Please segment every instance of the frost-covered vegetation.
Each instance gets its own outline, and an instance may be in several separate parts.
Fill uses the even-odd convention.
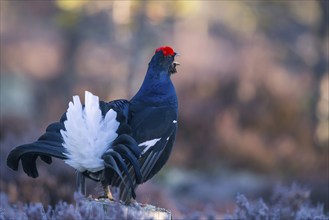
[[[291,187],[278,186],[274,188],[271,200],[266,202],[261,198],[252,202],[242,194],[238,194],[236,198],[236,207],[234,211],[224,216],[211,210],[204,212],[193,211],[181,217],[183,219],[214,219],[223,218],[227,220],[245,219],[248,220],[271,220],[292,219],[299,220],[329,220],[329,215],[325,213],[322,204],[312,205],[309,199],[310,191],[294,183]],[[59,202],[53,207],[49,206],[44,208],[41,203],[17,204],[10,204],[7,195],[1,192],[0,197],[1,202],[0,211],[0,219],[40,219],[44,220],[53,219],[127,219],[151,219],[148,210],[138,204],[127,207],[118,202],[101,202],[82,197],[81,195],[75,194],[75,204],[70,204],[63,202]]]
[[[139,205],[125,206],[118,202],[102,202],[82,197],[81,195],[75,194],[75,203],[71,204],[64,202],[59,202],[53,207],[49,206],[45,207],[40,203],[33,203],[25,204],[19,203],[14,205],[9,203],[7,195],[1,192],[0,197],[1,201],[0,212],[0,219],[9,219],[22,220],[26,219],[35,220],[66,219],[78,220],[87,219],[107,219],[111,220],[124,219],[148,219],[150,218],[147,211]]]
[[[324,209],[322,204],[318,204],[315,206],[312,205],[309,200],[310,192],[309,190],[300,186],[294,183],[291,187],[278,186],[274,188],[272,197],[270,201],[266,202],[261,198],[255,201],[251,201],[246,198],[243,194],[238,194],[236,198],[236,208],[233,214],[227,215],[225,219],[228,220],[244,219],[257,220],[263,219],[274,220],[286,219],[305,220],[316,220],[329,219],[329,215],[324,214]]]

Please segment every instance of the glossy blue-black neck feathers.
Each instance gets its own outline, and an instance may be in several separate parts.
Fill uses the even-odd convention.
[[[177,107],[177,98],[174,86],[170,78],[171,74],[169,69],[172,64],[174,60],[174,56],[164,56],[161,51],[155,54],[150,61],[148,69],[144,80],[142,85],[136,95],[132,98],[131,103],[144,103],[148,105],[161,106],[165,105],[169,105]]]

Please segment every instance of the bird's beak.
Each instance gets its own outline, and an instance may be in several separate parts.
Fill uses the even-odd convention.
[[[174,74],[177,73],[176,66],[180,65],[180,63],[176,61],[174,61],[170,67],[169,72],[170,74]]]
[[[180,65],[180,63],[176,61],[173,61],[173,62],[170,67],[169,69],[169,73],[172,74],[173,74],[177,73],[176,66]],[[179,56],[181,55],[177,52],[175,52],[174,55],[174,57]]]

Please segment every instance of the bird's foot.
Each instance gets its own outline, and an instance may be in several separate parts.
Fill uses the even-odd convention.
[[[108,199],[112,201],[114,201],[114,198],[111,192],[110,187],[109,185],[105,186],[104,185],[104,190],[105,194],[104,195],[99,197],[100,198],[104,199]]]
[[[98,200],[106,200],[107,199],[111,201],[115,201],[114,200],[113,198],[109,198],[108,195],[102,195],[98,197]]]

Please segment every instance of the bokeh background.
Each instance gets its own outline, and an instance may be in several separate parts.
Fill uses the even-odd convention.
[[[269,199],[269,193],[275,184],[301,183],[312,191],[311,198],[313,203],[323,203],[328,211],[328,153],[329,127],[328,16],[328,1],[128,1],[103,1],[58,0],[54,1],[1,1],[0,27],[1,47],[1,159],[1,191],[7,194],[11,202],[41,202],[45,205],[52,205],[61,200],[72,202],[75,185],[75,175],[73,170],[61,161],[56,161],[50,166],[39,163],[40,178],[30,179],[22,171],[14,172],[5,165],[7,154],[13,147],[36,139],[50,122],[58,120],[67,107],[73,95],[83,96],[85,90],[91,91],[103,100],[122,98],[129,99],[138,90],[155,49],[163,45],[169,45],[181,54],[177,59],[181,64],[173,78],[179,99],[179,129],[174,151],[166,167],[153,179],[138,189],[138,200],[171,209],[175,216],[181,216],[193,210],[205,211],[210,210],[220,213],[232,210],[237,192],[256,198]],[[96,184],[88,180],[88,193],[96,197],[103,190]]]

